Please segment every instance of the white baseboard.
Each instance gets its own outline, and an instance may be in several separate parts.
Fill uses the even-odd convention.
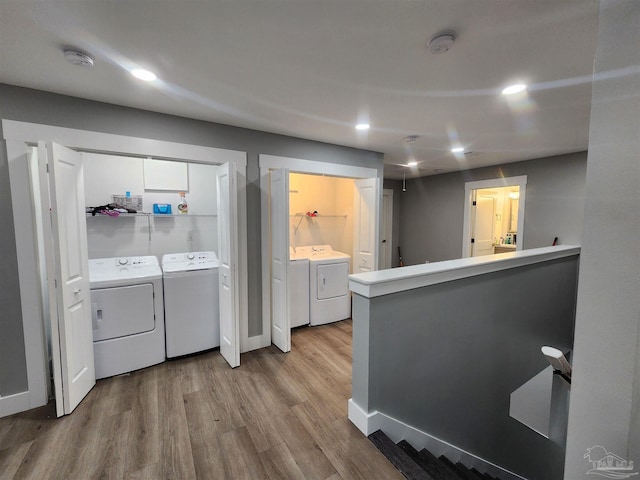
[[[481,472],[504,479],[515,480],[527,480],[523,477],[463,450],[447,442],[408,425],[394,418],[377,411],[367,413],[350,398],[348,404],[348,418],[362,433],[368,436],[378,430],[382,430],[393,442],[397,443],[404,439],[418,451],[425,448],[437,457],[443,455],[455,463],[460,462],[468,468],[474,468]]]
[[[29,410],[31,406],[29,391],[26,391],[7,396],[0,397],[0,418],[24,411]]]
[[[364,435],[368,436],[376,431],[380,429],[378,412],[367,413],[350,398],[348,401],[348,418]]]

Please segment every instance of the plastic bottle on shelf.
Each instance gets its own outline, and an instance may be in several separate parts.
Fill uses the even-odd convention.
[[[187,214],[188,212],[188,205],[186,200],[186,196],[185,192],[181,192],[179,193],[180,197],[180,202],[177,207],[180,214]]]

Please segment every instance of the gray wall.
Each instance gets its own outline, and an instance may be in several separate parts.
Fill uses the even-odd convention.
[[[549,365],[539,350],[542,345],[552,345],[564,350],[572,347],[578,265],[578,256],[561,259],[468,278],[369,299],[354,294],[353,401],[368,412],[379,411],[475,455],[527,478],[552,480],[562,478],[565,448],[544,438],[509,416],[510,394]]]
[[[382,174],[382,154],[323,143],[146,111],[0,84],[0,118],[108,133],[140,137],[244,151],[247,152],[247,208],[249,315],[249,336],[261,335],[261,295],[260,196],[258,154],[267,154],[374,168]],[[12,367],[0,369],[0,396],[26,390],[26,379],[16,255],[6,151],[4,144],[0,154],[0,221],[3,226],[0,232],[0,247],[3,253],[3,265],[0,280],[0,296],[2,309],[0,365]]]
[[[556,235],[562,244],[580,244],[584,203],[584,188],[587,152],[578,153],[506,164],[497,166],[407,180],[407,192],[401,193],[402,205],[400,217],[400,244],[405,265],[461,258],[464,210],[465,182],[526,175],[527,179],[523,247],[528,249],[551,245]]]
[[[594,63],[596,76],[626,68],[627,75],[607,76],[594,84],[593,92],[586,188],[585,215],[576,322],[574,368],[566,458],[566,479],[594,478],[586,473],[592,466],[584,457],[587,448],[598,445],[634,463],[636,473],[640,464],[640,353],[639,345],[640,323],[640,212],[640,39],[640,3],[636,0],[605,0],[600,5],[598,45]]]

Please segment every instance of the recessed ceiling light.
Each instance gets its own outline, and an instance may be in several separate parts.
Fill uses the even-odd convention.
[[[411,167],[413,166],[417,166],[418,162],[414,160],[415,161],[409,161],[407,164],[407,166]]]
[[[526,90],[527,86],[524,84],[515,84],[507,87],[502,90],[502,94],[505,95],[510,95],[518,93],[520,93]]]
[[[453,153],[460,153],[464,152],[464,148],[462,147],[455,147],[451,149],[452,154]]]
[[[131,69],[131,74],[135,77],[141,80],[148,82],[156,80],[156,76],[153,72],[143,69],[133,69],[132,71]]]
[[[361,124],[357,124],[355,128],[358,130],[366,130],[370,129],[370,125],[366,123],[359,123]]]

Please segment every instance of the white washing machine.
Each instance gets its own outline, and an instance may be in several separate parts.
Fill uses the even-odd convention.
[[[163,255],[162,266],[164,274],[164,298],[166,337],[166,356],[171,358],[220,347],[219,302],[218,278],[219,262],[214,251],[206,252],[190,252]]]
[[[288,269],[289,303],[290,319],[290,327],[293,328],[309,324],[309,260],[307,254],[300,250],[291,248]]]
[[[118,375],[160,363],[165,362],[165,340],[162,277],[162,271],[155,256],[89,259],[95,367],[97,379]]]
[[[310,313],[310,325],[320,325],[350,318],[351,314],[351,299],[348,284],[348,279],[350,268],[350,255],[332,250],[331,245],[318,245],[310,247],[309,263]]]

